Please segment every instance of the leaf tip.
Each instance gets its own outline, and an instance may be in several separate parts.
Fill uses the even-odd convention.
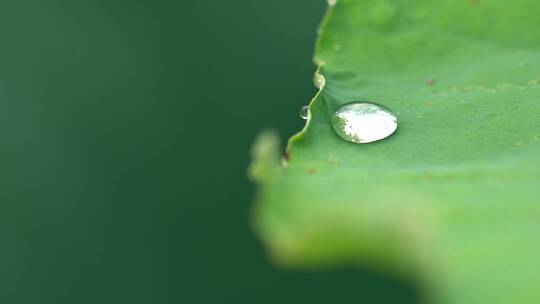
[[[279,168],[280,162],[280,142],[278,134],[275,130],[265,130],[257,137],[251,149],[251,153],[252,161],[248,169],[248,176],[255,181],[263,180],[269,177],[276,168]]]

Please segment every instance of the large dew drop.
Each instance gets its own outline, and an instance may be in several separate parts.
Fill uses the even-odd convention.
[[[397,118],[389,109],[372,103],[364,102],[354,102],[343,106],[336,111],[332,117],[332,125],[337,134],[344,140],[355,143],[368,143],[384,139],[393,134],[397,128]]]

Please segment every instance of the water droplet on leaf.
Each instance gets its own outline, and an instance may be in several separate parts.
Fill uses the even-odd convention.
[[[334,6],[337,2],[337,0],[327,0],[329,6]]]
[[[353,102],[345,105],[338,109],[332,117],[332,125],[337,134],[344,140],[355,143],[368,143],[384,139],[393,134],[397,128],[397,118],[390,110],[382,106],[367,102]]]
[[[311,114],[310,115],[310,110],[309,106],[303,106],[300,110],[300,117],[305,120],[309,119]]]
[[[317,71],[317,73],[316,71],[313,77],[313,80],[314,84],[317,89],[322,90],[324,87],[326,82],[325,78],[322,74]]]

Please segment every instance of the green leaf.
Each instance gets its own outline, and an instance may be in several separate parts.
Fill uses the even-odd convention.
[[[370,0],[338,0],[337,4],[329,9],[321,27],[315,59],[326,84],[310,104],[312,116],[305,129],[290,140],[288,149],[289,159],[286,165],[278,165],[276,151],[273,156],[255,157],[252,168],[265,168],[254,175],[260,185],[254,214],[256,228],[276,263],[295,268],[323,269],[345,265],[358,265],[413,280],[421,285],[431,303],[537,303],[540,296],[540,127],[540,2],[533,0]],[[330,123],[330,117],[341,105],[358,100],[367,100],[386,106],[395,112],[399,120],[398,132],[383,141],[362,145],[345,142],[336,135]],[[275,138],[261,140],[257,146],[275,146]]]

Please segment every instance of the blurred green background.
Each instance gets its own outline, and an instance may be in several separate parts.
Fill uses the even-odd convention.
[[[143,1],[6,0],[0,1],[0,169],[0,243],[0,303],[414,303],[418,296],[410,286],[362,270],[344,269],[331,272],[285,271],[270,265],[263,247],[250,230],[249,215],[254,188],[245,176],[251,142],[260,131],[272,126],[285,138],[303,127],[297,111],[315,93],[311,80],[314,67],[311,61],[317,26],[327,5],[324,0],[267,1],[257,0],[224,1],[220,0]]]

